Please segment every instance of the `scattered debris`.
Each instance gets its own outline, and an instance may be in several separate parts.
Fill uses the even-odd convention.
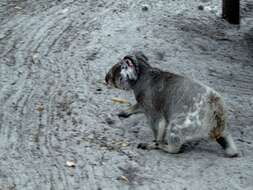
[[[114,142],[114,144],[120,146],[121,147],[125,147],[129,146],[128,142],[117,141],[119,142]]]
[[[22,10],[22,8],[18,6],[13,7],[18,10]]]
[[[127,177],[122,175],[123,176],[120,176],[116,179],[118,180],[125,181],[123,182],[129,183],[129,181]]]
[[[127,100],[119,98],[112,98],[112,101],[115,103],[126,104],[130,104],[128,105],[132,104]]]
[[[37,111],[40,112],[44,111],[44,107],[43,104],[39,104],[36,108]]]
[[[67,8],[64,9],[60,12],[65,13],[69,11],[69,9]]]
[[[105,121],[108,125],[112,125],[116,122],[114,120],[109,117],[108,116],[105,120]]]
[[[122,144],[121,142],[121,147],[126,147],[130,144],[124,142]]]
[[[204,10],[208,12],[210,12],[218,16],[222,15],[221,14],[221,10],[218,9],[218,6],[207,6],[203,7],[203,11]]]
[[[37,64],[40,63],[39,56],[39,54],[38,53],[34,53],[31,57],[32,59],[31,60],[33,64]]]
[[[250,143],[252,142],[248,141],[241,139],[237,139],[237,141],[249,144],[252,144]]]
[[[5,34],[1,33],[0,34],[0,40],[4,38],[5,38]]]

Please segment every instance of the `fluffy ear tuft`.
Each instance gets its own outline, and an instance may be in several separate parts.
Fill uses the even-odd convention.
[[[124,61],[127,65],[127,66],[132,67],[134,67],[134,64],[132,60],[128,58],[125,58]]]
[[[138,51],[134,53],[137,60],[141,60],[145,62],[148,62],[148,58],[146,57],[142,51]]]
[[[138,77],[137,76],[136,66],[133,61],[132,59],[128,58],[124,58],[121,66],[121,71],[120,73],[121,75],[124,80],[137,80]]]

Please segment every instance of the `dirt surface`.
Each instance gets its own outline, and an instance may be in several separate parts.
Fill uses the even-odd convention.
[[[0,190],[70,190],[74,189],[95,190],[137,189],[144,190],[155,189],[191,190],[200,189],[204,190],[221,189],[235,190],[240,189],[249,190],[253,189],[253,16],[253,4],[251,0],[242,0],[242,22],[240,27],[230,25],[220,18],[221,0],[155,0],[117,0],[0,0]],[[157,150],[149,151],[136,149],[138,143],[152,140],[152,134],[143,115],[138,115],[121,121],[116,115],[118,111],[128,106],[113,104],[110,98],[119,97],[134,102],[132,93],[104,87],[103,82],[106,71],[122,56],[133,50],[142,50],[149,58],[152,65],[195,78],[212,87],[224,95],[228,107],[231,131],[242,157],[232,159],[226,158],[223,151],[217,143],[205,140],[185,144],[183,153],[175,155],[167,154]]]

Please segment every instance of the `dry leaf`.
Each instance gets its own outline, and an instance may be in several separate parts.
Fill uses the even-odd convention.
[[[100,84],[105,84],[106,86],[106,82],[103,80],[97,80],[96,82]]]
[[[66,161],[66,165],[69,167],[75,167],[76,165],[76,163],[72,161]]]
[[[118,141],[120,142],[113,142],[111,143],[117,145],[115,146],[123,147],[127,147],[129,144],[126,142]]]
[[[16,6],[14,8],[19,10],[23,9],[21,7],[17,6]]]
[[[115,103],[125,104],[129,104],[131,103],[127,100],[119,98],[112,98],[112,101]]]
[[[121,176],[116,179],[124,181],[128,183],[129,183],[129,181],[127,177],[122,175],[123,176]]]
[[[122,143],[121,146],[123,147],[127,147],[128,145],[128,143]]]
[[[44,108],[42,104],[40,105],[38,105],[36,109],[37,111],[41,112],[45,109]]]

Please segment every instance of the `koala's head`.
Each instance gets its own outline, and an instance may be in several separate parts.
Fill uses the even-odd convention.
[[[142,73],[142,70],[147,67],[150,67],[148,63],[147,62],[148,60],[146,56],[141,52],[135,52],[131,54],[126,56],[117,63],[118,64],[113,65],[106,75],[105,79],[106,83],[117,88],[125,90],[130,90],[139,78]]]

